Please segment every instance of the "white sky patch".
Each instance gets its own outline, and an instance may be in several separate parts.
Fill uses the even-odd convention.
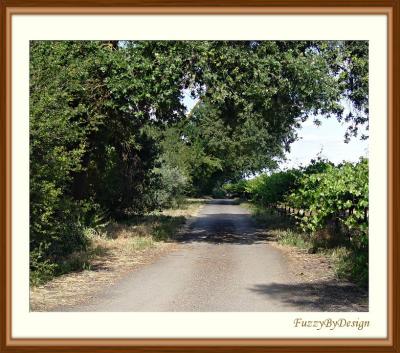
[[[302,123],[302,127],[298,130],[299,140],[292,144],[290,153],[285,154],[288,161],[280,163],[281,169],[297,167],[301,165],[307,165],[311,159],[315,158],[319,155],[320,157],[325,158],[336,164],[344,161],[353,162],[358,161],[360,157],[364,157],[368,156],[368,140],[362,140],[358,137],[352,137],[349,143],[344,143],[344,136],[348,125],[339,122],[334,118],[328,118],[318,117],[322,122],[320,126],[316,126],[313,122],[313,117],[310,117],[306,122]],[[366,130],[360,127],[359,136]]]
[[[190,112],[197,103],[199,100],[199,98],[192,98],[190,94],[190,90],[184,90],[183,93],[184,95],[182,100],[182,104],[186,107],[187,113],[188,115]]]

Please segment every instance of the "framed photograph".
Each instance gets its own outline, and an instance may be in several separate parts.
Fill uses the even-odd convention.
[[[399,154],[399,1],[390,1],[208,1],[150,1],[122,0],[117,2],[4,0],[1,4],[2,34],[1,63],[1,352],[130,352],[193,351],[322,352],[341,350],[348,352],[399,352],[399,264],[398,260]]]

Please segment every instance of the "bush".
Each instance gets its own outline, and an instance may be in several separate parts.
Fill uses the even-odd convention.
[[[160,176],[160,186],[155,192],[155,196],[157,204],[161,207],[177,207],[183,203],[185,199],[186,191],[189,185],[187,177],[176,167],[171,167],[167,165],[164,165],[160,168],[156,169],[156,173]]]
[[[369,275],[368,266],[368,251],[354,248],[350,249],[345,247],[338,247],[332,251],[331,255],[333,259],[335,271],[338,278],[342,278],[349,279],[357,283],[361,286],[366,287],[368,286],[368,279]]]
[[[285,196],[295,187],[300,174],[299,170],[290,170],[286,171],[270,174],[272,175],[263,174],[250,180],[248,180],[246,185],[245,190],[250,196],[253,201],[265,206],[277,203],[283,201]]]
[[[285,172],[280,172],[269,175],[263,174],[246,182],[246,190],[252,199],[258,206],[255,217],[260,219],[269,227],[274,226],[273,218],[267,211],[263,213],[259,211],[260,207],[266,210],[265,206],[272,206],[280,203],[284,203],[295,209],[308,212],[296,216],[297,224],[302,229],[298,231],[279,231],[277,235],[281,243],[304,247],[310,246],[323,249],[334,248],[333,253],[337,275],[342,278],[348,278],[364,286],[368,284],[368,193],[368,159],[362,159],[357,163],[350,163],[346,162],[336,166],[332,163],[322,160],[314,160],[307,167]]]
[[[43,258],[40,249],[34,249],[30,254],[30,284],[33,286],[37,286],[42,284],[46,282],[52,278],[55,274],[57,265]]]
[[[294,207],[301,209],[310,210],[312,214],[301,219],[301,224],[304,230],[313,232],[326,226],[328,221],[333,220],[337,220],[344,227],[350,238],[357,238],[360,247],[367,245],[368,227],[368,221],[366,214],[368,207],[368,159],[363,159],[358,163],[354,164],[350,163],[344,163],[336,167],[329,165],[324,172],[312,174],[304,174],[299,181],[299,186],[288,196],[287,201]]]
[[[246,194],[246,191],[247,181],[243,179],[235,183],[226,183],[222,185],[222,189],[224,190],[227,196],[232,197],[236,197],[245,198]]]

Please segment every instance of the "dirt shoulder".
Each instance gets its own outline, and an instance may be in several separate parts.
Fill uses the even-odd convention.
[[[153,262],[166,253],[177,249],[179,244],[165,240],[157,240],[161,238],[175,237],[172,233],[180,233],[195,217],[203,205],[201,200],[191,200],[184,209],[174,209],[166,210],[141,223],[131,224],[114,224],[108,231],[107,235],[95,235],[91,241],[91,246],[89,250],[92,254],[86,270],[61,275],[43,285],[30,288],[30,311],[51,311],[60,306],[66,307],[81,304],[91,299],[97,293],[112,285],[126,274],[142,266]]]
[[[294,301],[296,295],[310,303],[320,311],[338,311],[364,312],[369,310],[368,301],[368,291],[346,280],[337,278],[334,268],[333,262],[329,256],[319,253],[313,254],[309,254],[307,250],[292,246],[279,244],[277,241],[270,241],[270,244],[284,253],[288,263],[292,278],[294,278],[293,291],[292,293]]]
[[[289,286],[279,286],[275,289],[283,295],[290,295],[290,301],[298,304],[302,303],[308,305],[313,311],[330,311],[334,312],[345,311],[363,312],[369,310],[368,301],[368,289],[363,288],[348,280],[338,277],[336,270],[337,265],[334,259],[328,251],[309,251],[311,246],[299,240],[299,245],[290,244],[294,237],[299,235],[293,229],[293,225],[288,224],[288,220],[277,215],[262,211],[247,202],[241,205],[252,212],[254,221],[259,229],[259,233],[262,239],[267,239],[269,245],[279,250],[284,256],[288,265],[289,274],[293,280],[293,284]],[[290,234],[292,239],[286,237]]]

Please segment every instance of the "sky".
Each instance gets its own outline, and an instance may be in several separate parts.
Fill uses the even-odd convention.
[[[300,139],[292,144],[290,153],[286,154],[287,161],[280,164],[280,168],[290,168],[308,164],[312,158],[315,158],[318,154],[322,157],[336,164],[345,161],[354,162],[358,161],[360,157],[368,155],[368,140],[362,140],[358,137],[352,137],[349,143],[344,143],[344,137],[346,130],[346,125],[341,124],[334,118],[320,118],[322,123],[319,127],[313,123],[313,117],[310,117],[306,122],[302,123],[302,127],[297,131]]]
[[[299,140],[291,144],[291,152],[286,154],[286,161],[279,164],[279,168],[283,169],[297,167],[301,165],[307,165],[311,159],[316,158],[318,155],[331,161],[336,164],[345,161],[353,162],[358,161],[360,157],[368,155],[368,140],[363,140],[353,137],[348,144],[344,142],[344,137],[347,126],[340,123],[334,118],[328,119],[318,116],[322,123],[319,127],[313,123],[314,117],[310,116],[308,120],[302,124],[301,128],[298,130]],[[189,112],[198,101],[192,98],[186,92],[182,101]]]

